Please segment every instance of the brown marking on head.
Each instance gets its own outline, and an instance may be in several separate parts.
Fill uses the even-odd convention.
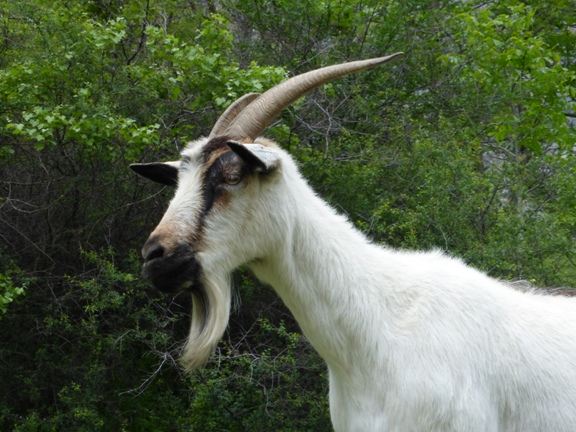
[[[149,239],[156,239],[162,246],[164,250],[164,253],[169,253],[177,249],[182,245],[184,238],[182,238],[178,229],[174,228],[172,224],[164,223],[159,223],[159,224],[150,235]],[[144,247],[143,251],[143,255],[147,256],[146,249],[149,243],[147,242]]]
[[[206,168],[209,169],[219,157],[231,150],[226,146],[223,146],[221,147],[215,148],[211,153],[206,155],[205,164]]]
[[[212,166],[214,162],[218,157],[227,152],[231,150],[230,149],[227,144],[231,140],[230,137],[225,136],[221,136],[212,139],[206,144],[202,150],[201,156],[203,164],[205,165],[207,170]]]
[[[193,239],[197,242],[202,242],[205,228],[205,220],[210,211],[215,207],[221,210],[228,206],[232,197],[232,191],[229,189],[241,182],[247,181],[249,174],[254,171],[236,154],[232,151],[228,145],[230,139],[225,136],[214,138],[207,143],[202,150],[201,154],[201,158],[205,171],[202,182],[202,191],[203,207],[198,220],[198,228]]]

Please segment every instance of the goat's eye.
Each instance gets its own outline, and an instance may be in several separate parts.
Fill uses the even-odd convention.
[[[236,174],[229,174],[224,176],[224,182],[229,185],[234,185],[238,184],[241,180],[241,176]]]

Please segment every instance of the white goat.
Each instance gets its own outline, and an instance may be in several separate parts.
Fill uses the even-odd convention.
[[[179,186],[169,208],[143,248],[144,273],[161,291],[190,290],[194,300],[190,335],[182,357],[187,369],[199,368],[207,361],[228,324],[231,296],[230,273],[244,264],[261,280],[271,285],[291,310],[305,335],[327,363],[329,369],[331,418],[336,431],[459,431],[576,432],[576,299],[521,292],[439,252],[402,252],[375,245],[314,193],[301,176],[291,155],[258,135],[282,109],[313,88],[339,76],[386,62],[395,56],[325,68],[293,78],[261,95],[248,95],[236,102],[220,119],[209,137],[187,145],[180,162],[132,165],[135,171],[156,181]]]

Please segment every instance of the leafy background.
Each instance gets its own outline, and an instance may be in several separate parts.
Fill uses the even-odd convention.
[[[131,162],[173,159],[188,140],[204,135],[227,105],[246,92],[265,90],[289,76],[326,65],[404,51],[406,55],[400,62],[338,80],[321,88],[284,113],[266,133],[294,155],[313,187],[375,241],[401,248],[445,250],[496,277],[555,288],[575,285],[576,187],[575,107],[576,11],[572,1],[408,1],[162,0],[10,0],[0,3],[0,318],[0,430],[31,431],[207,431],[330,430],[325,368],[275,294],[242,270],[234,277],[238,301],[227,333],[207,368],[184,377],[176,361],[187,331],[190,307],[187,296],[165,297],[140,280],[140,247],[163,212],[171,193],[134,176],[127,168]]]

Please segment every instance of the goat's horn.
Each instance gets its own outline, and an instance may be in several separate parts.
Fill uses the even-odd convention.
[[[249,93],[239,98],[229,106],[219,118],[215,124],[209,136],[210,139],[223,134],[225,130],[229,127],[230,123],[234,120],[243,109],[253,101],[261,94],[257,93]]]
[[[231,122],[225,133],[233,139],[241,141],[246,139],[253,140],[258,137],[265,128],[287,107],[301,97],[315,88],[342,76],[376,66],[394,60],[404,54],[400,52],[389,56],[334,65],[315,70],[293,77],[268,90],[249,105]]]

